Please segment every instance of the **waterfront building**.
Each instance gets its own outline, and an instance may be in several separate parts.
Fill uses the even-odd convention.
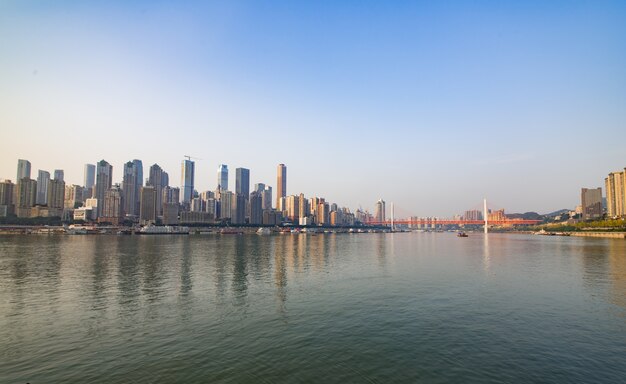
[[[199,197],[197,197],[192,199],[190,203],[190,207],[189,211],[194,212],[203,212],[204,210],[204,204],[203,200]]]
[[[228,169],[227,165],[223,164],[218,165],[217,176],[217,180],[218,188],[216,189],[223,190],[228,190]]]
[[[283,218],[281,212],[276,211],[272,210],[264,210],[263,213],[263,225],[277,225],[281,224]]]
[[[297,222],[298,218],[300,217],[299,210],[299,197],[294,195],[290,195],[285,198],[285,208],[287,219],[293,222]]]
[[[112,184],[112,167],[109,163],[104,160],[97,163],[96,170],[95,198],[100,202],[102,202],[106,191],[111,188]],[[99,217],[102,211],[102,204],[97,204],[96,209],[96,217]]]
[[[320,199],[319,202],[318,206],[317,211],[316,221],[318,225],[329,225],[330,219],[330,208],[329,203],[325,202],[324,199]]]
[[[502,221],[506,219],[506,217],[504,209],[499,209],[501,210],[493,211],[489,210],[488,213],[488,221]]]
[[[73,213],[73,220],[76,221],[80,221],[89,222],[95,220],[95,209],[91,207],[82,207],[75,209]]]
[[[146,185],[154,187],[156,194],[156,202],[157,216],[162,216],[163,191],[163,172],[162,168],[157,164],[155,164],[150,167],[149,172],[149,176],[148,181]]]
[[[255,183],[254,186],[254,191],[260,193],[265,189],[266,185],[263,183]]]
[[[213,218],[218,217],[217,212],[217,207],[218,201],[213,197],[211,197],[206,199],[205,204],[205,212],[210,214]]]
[[[57,180],[64,181],[64,171],[59,169],[55,169],[57,170],[54,170],[54,179]]]
[[[286,196],[287,170],[286,165],[280,163],[277,168],[277,187],[276,204],[277,210],[281,211],[285,209],[281,204],[281,198],[287,197]]]
[[[163,203],[163,221],[162,221],[164,225],[175,225],[179,224],[178,213],[179,215],[179,208],[180,206],[177,200],[176,202],[167,202]]]
[[[156,191],[154,187],[150,186],[146,186],[141,188],[140,197],[140,223],[144,224],[156,223]]]
[[[181,168],[181,176],[182,196],[180,196],[182,204],[188,206],[190,202],[193,197],[194,187],[195,163],[188,159],[182,161]]]
[[[313,197],[309,199],[309,212],[310,214],[313,218],[314,224],[317,223],[317,218],[316,220],[318,207],[319,205],[320,199],[316,197]]]
[[[74,209],[78,207],[83,201],[84,187],[77,185],[65,185],[64,204],[64,209]]]
[[[298,208],[299,218],[305,217],[309,216],[310,212],[309,211],[309,207],[308,202],[303,193],[301,193],[298,198]]]
[[[123,221],[124,215],[123,192],[118,183],[115,186],[105,191],[104,199],[102,203],[102,216],[97,218],[99,222],[108,222],[114,225],[119,225]]]
[[[199,224],[209,224],[213,223],[213,217],[209,214],[205,212],[195,212],[180,212],[180,225]]]
[[[380,199],[379,199],[376,204],[374,212],[374,220],[378,222],[384,222],[386,219],[386,204],[384,200]]]
[[[61,178],[56,178],[48,182],[47,195],[47,204],[49,208],[63,211],[64,207],[65,187],[66,186],[61,175]]]
[[[602,189],[600,188],[591,189],[585,188],[581,188],[581,206],[583,218],[585,220],[589,220],[594,219],[601,218],[603,213],[602,200]]]
[[[235,193],[242,195],[247,200],[250,192],[249,190],[250,184],[249,177],[250,173],[249,169],[243,168],[236,168],[236,188]]]
[[[11,180],[4,180],[0,182],[0,217],[6,217],[6,216],[14,213],[15,209],[14,203],[14,198],[15,184],[12,183]]]
[[[479,210],[467,210],[469,211],[465,211],[464,218],[465,220],[474,221],[483,220],[483,215],[481,211]]]
[[[623,171],[610,173],[606,179],[605,177],[605,186],[607,205],[607,213],[609,217],[626,217],[626,167]]]
[[[249,223],[254,225],[258,225],[262,224],[263,220],[262,191],[254,190],[250,195],[249,201],[250,207],[250,216]]]
[[[47,205],[48,186],[50,179],[50,174],[48,171],[40,170],[38,172],[37,183],[36,204],[43,205]]]
[[[180,198],[180,189],[177,187],[173,187],[167,186],[163,188],[163,197],[162,199],[163,203],[174,203],[179,204]]]
[[[164,188],[167,186],[169,186],[169,176],[167,172],[163,171],[162,172],[162,179],[161,184],[163,189]]]
[[[95,183],[95,165],[91,164],[84,164],[84,182],[83,186],[85,187],[83,201],[88,198],[93,197],[93,190]]]
[[[227,220],[232,218],[232,208],[234,197],[232,192],[227,190],[222,190],[220,194],[220,219]]]
[[[37,181],[26,177],[19,180],[17,184],[16,199],[17,203],[15,209],[16,213],[18,217],[25,218],[30,217],[30,209],[36,204],[37,190]]]

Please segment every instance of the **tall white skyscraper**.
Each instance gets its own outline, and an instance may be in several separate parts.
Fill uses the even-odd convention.
[[[218,182],[218,189],[225,190],[229,190],[228,185],[228,169],[227,165],[223,164],[219,164],[217,174]]]
[[[281,205],[282,198],[286,197],[286,189],[287,169],[284,164],[279,164],[277,168],[277,183],[276,206],[278,210],[285,210]]]
[[[186,205],[189,204],[193,196],[194,187],[194,183],[195,163],[190,160],[183,160],[181,167],[181,185],[182,189],[181,202]]]
[[[25,178],[30,178],[31,176],[31,163],[27,160],[22,159],[18,159],[17,176],[16,183],[21,179],[27,177]]]
[[[47,204],[48,190],[48,186],[50,179],[50,173],[47,171],[39,170],[37,180],[37,187],[36,204],[45,205]]]

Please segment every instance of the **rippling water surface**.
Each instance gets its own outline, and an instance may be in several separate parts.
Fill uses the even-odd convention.
[[[626,244],[625,240],[566,238],[518,235],[474,234],[464,240],[448,233],[400,233],[392,234],[245,236],[0,236],[0,383],[147,383],[160,382],[283,383],[544,382],[549,383],[594,382],[618,383],[626,381]]]

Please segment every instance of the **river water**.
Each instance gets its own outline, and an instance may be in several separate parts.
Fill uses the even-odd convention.
[[[626,382],[626,240],[495,234],[474,234],[460,239],[449,233],[397,233],[387,234],[128,236],[59,236],[29,235],[0,237],[0,383],[372,383],[517,383]]]

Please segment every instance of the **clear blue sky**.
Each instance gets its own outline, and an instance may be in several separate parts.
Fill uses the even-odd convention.
[[[233,186],[235,167],[251,168],[251,181],[275,185],[277,163],[288,165],[288,192],[324,197],[341,205],[371,209],[378,198],[394,202],[402,214],[449,216],[479,205],[483,196],[508,212],[531,211],[546,212],[579,204],[580,187],[601,187],[606,173],[626,167],[626,2],[590,1],[469,1],[465,2],[365,1],[278,2],[274,1],[158,2],[0,1],[0,178],[15,179],[17,158],[30,159],[34,170],[64,168],[67,182],[82,184],[82,164],[105,159],[114,165],[114,181],[122,180],[121,164],[136,157],[143,160],[145,170],[155,162],[169,172],[171,184],[180,184],[180,162],[186,154],[202,158],[196,162],[197,190],[215,189],[218,163],[229,164]]]

